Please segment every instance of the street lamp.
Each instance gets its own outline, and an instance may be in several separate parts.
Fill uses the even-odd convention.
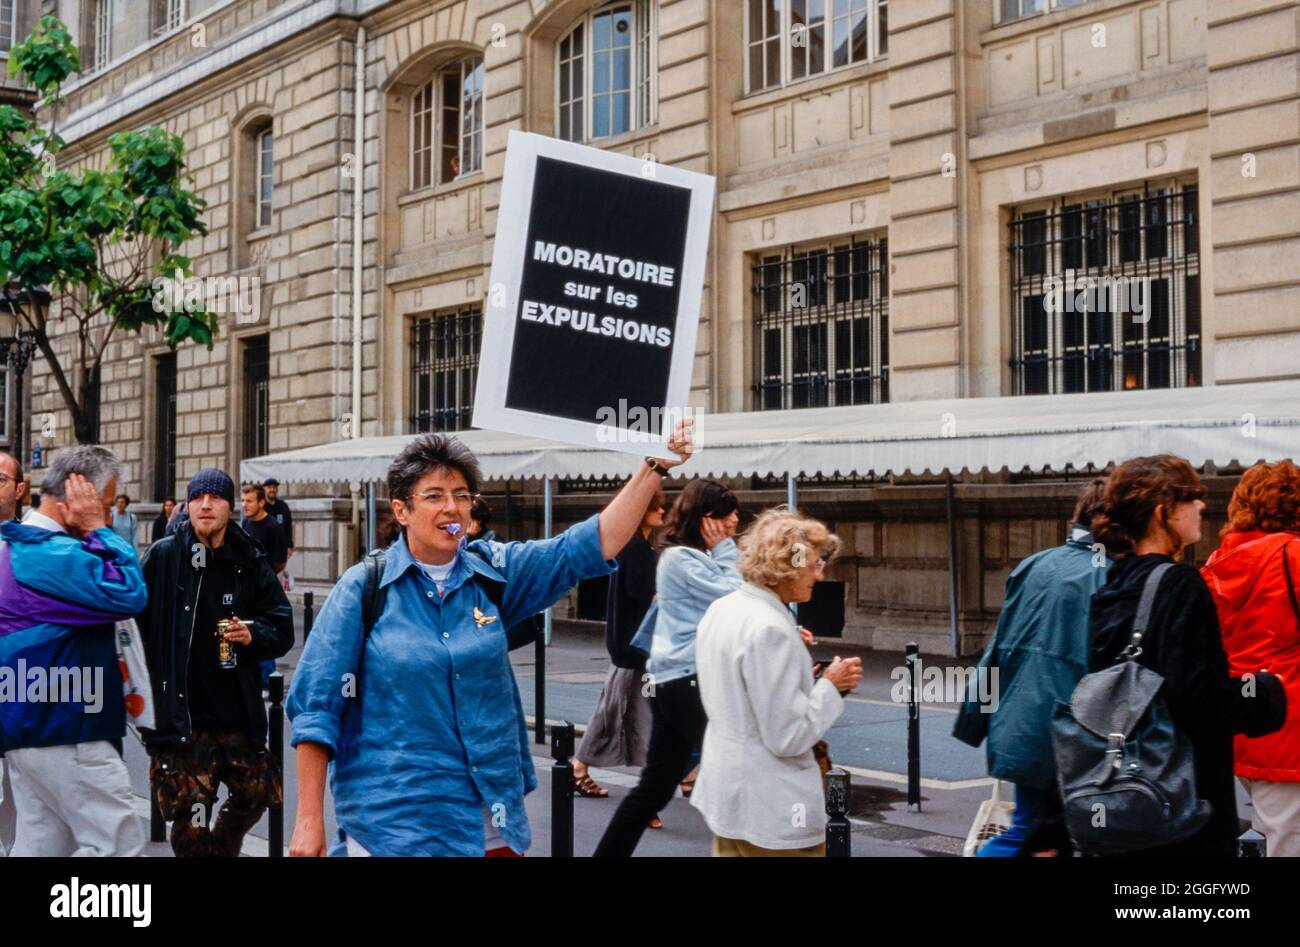
[[[21,419],[22,406],[22,377],[36,350],[35,333],[31,330],[21,328],[18,318],[19,302],[27,299],[11,288],[0,289],[0,365],[9,367],[14,372],[14,391],[15,419],[13,445],[19,457],[24,453]],[[51,295],[45,290],[38,290],[34,293],[36,305],[44,309],[48,307]],[[0,427],[7,428],[6,419],[0,417]]]

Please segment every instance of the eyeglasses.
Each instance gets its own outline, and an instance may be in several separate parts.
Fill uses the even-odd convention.
[[[458,509],[465,510],[469,509],[475,500],[479,498],[481,494],[459,491],[450,493],[440,490],[434,490],[413,495],[432,508],[439,508],[444,506],[449,496]]]
[[[814,561],[813,566],[814,570],[821,572],[825,570],[831,557],[827,554],[823,554]]]
[[[0,486],[11,483],[17,484],[19,481],[8,475],[4,474],[0,474]]]

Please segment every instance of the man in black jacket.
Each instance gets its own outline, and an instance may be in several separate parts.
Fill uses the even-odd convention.
[[[187,489],[187,514],[174,533],[151,545],[142,564],[150,602],[137,620],[145,643],[155,696],[156,728],[145,735],[151,759],[150,783],[162,816],[172,822],[171,845],[176,856],[238,856],[244,836],[268,807],[281,801],[281,775],[266,747],[268,722],[262,698],[258,661],[282,657],[294,644],[291,605],[264,554],[231,517],[235,496],[233,480],[222,471],[210,467],[197,473]],[[209,820],[219,784],[225,782],[229,794],[214,824]],[[226,622],[224,640],[218,633],[218,622]]]

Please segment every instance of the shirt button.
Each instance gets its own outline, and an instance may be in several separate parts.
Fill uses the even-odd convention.
[[[444,631],[442,634],[443,639],[444,638],[449,638],[449,633]]]
[[[473,772],[477,772],[478,770],[477,766],[471,766],[471,771]]]
[[[426,594],[428,598],[432,598],[433,596],[433,592],[431,591],[427,591]]]
[[[459,680],[461,679],[461,675],[457,672],[454,677],[455,677],[455,680]]]

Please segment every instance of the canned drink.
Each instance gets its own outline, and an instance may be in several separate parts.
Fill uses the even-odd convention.
[[[221,619],[217,621],[218,651],[219,668],[230,669],[237,667],[237,656],[233,649],[233,645],[225,638],[232,622],[228,619]]]

